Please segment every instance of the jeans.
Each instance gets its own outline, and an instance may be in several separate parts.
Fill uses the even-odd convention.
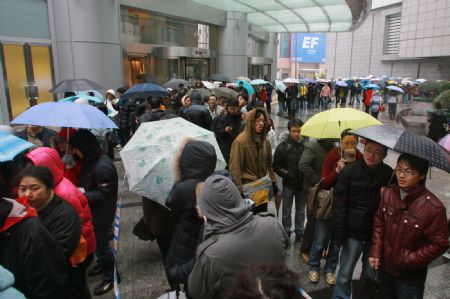
[[[282,196],[283,199],[282,204],[282,224],[286,232],[290,235],[291,229],[292,206],[294,197],[295,197],[295,233],[299,235],[303,235],[304,231],[305,212],[306,198],[307,196],[305,190],[292,190],[283,185]]]
[[[331,235],[333,224],[332,220],[323,220],[317,219],[316,222],[314,236],[313,241],[310,252],[309,259],[309,265],[311,271],[319,271],[322,254],[322,251],[327,248],[330,241],[331,241],[330,249],[327,256],[325,268],[325,273],[334,273],[336,269],[338,263],[340,246],[338,245],[332,240]]]
[[[312,244],[314,236],[315,226],[316,220],[315,216],[311,213],[307,213],[307,219],[306,226],[304,232],[303,242],[301,243],[300,250],[303,253],[309,254]]]
[[[278,101],[279,111],[280,116],[281,114],[285,113],[286,107],[286,102],[284,101]]]
[[[108,231],[110,230],[110,226],[94,226],[94,231],[96,239],[96,250],[95,254],[97,258],[97,262],[101,267],[103,271],[102,274],[103,281],[113,281],[115,259],[112,250],[110,246],[108,235]]]
[[[336,283],[333,294],[333,299],[349,299],[351,295],[351,285],[353,272],[357,262],[362,252],[362,266],[361,281],[364,282],[367,277],[367,272],[370,266],[368,261],[369,255],[370,246],[369,242],[365,242],[361,241],[351,238],[347,238],[342,246],[340,254],[339,267]]]
[[[387,299],[422,299],[424,294],[424,282],[421,284],[408,284],[402,281],[401,281],[385,272],[383,272],[383,281],[385,285]]]
[[[388,103],[388,107],[389,111],[390,119],[394,119],[395,118],[397,105],[396,103]]]

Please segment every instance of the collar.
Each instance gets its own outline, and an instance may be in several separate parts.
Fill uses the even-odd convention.
[[[11,227],[27,218],[36,217],[37,213],[35,209],[31,207],[27,204],[27,199],[23,198],[18,198],[15,200],[5,198],[3,199],[12,204],[11,210],[8,216],[0,228],[0,233],[1,233],[7,230]]]
[[[406,206],[407,206],[413,202],[418,198],[424,193],[426,189],[425,185],[420,185],[408,191],[404,191],[407,193],[402,201]],[[394,190],[399,197],[400,199],[400,187],[396,183],[393,187]]]

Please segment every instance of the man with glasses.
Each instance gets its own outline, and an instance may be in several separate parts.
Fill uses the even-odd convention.
[[[367,140],[364,150],[363,158],[348,165],[339,173],[334,193],[334,199],[332,212],[334,223],[334,237],[335,241],[342,246],[339,264],[339,269],[333,295],[333,298],[350,298],[352,289],[351,284],[353,272],[357,262],[362,253],[362,260],[363,268],[361,276],[362,283],[365,284],[367,276],[369,251],[372,234],[372,225],[375,212],[378,207],[380,200],[380,193],[381,187],[388,184],[393,172],[392,168],[382,162],[387,154],[387,148],[384,146],[371,140]]]

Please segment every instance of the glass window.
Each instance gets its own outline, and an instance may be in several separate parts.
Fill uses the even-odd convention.
[[[386,23],[384,47],[384,53],[387,54],[398,54],[399,50],[400,33],[401,15],[402,14],[393,14],[395,15],[390,15],[386,16]]]
[[[48,91],[53,87],[52,81],[52,77],[51,62],[50,55],[51,55],[49,46],[45,46],[31,45],[31,51],[34,81],[38,87],[39,93],[38,103],[53,101],[53,94]]]
[[[25,90],[25,86],[27,82],[24,53],[22,45],[8,44],[4,44],[3,48],[8,89],[9,96],[12,113],[13,118],[24,111],[29,107],[29,102],[26,97]]]

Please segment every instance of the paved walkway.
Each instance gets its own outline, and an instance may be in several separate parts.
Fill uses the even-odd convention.
[[[140,240],[132,234],[132,228],[142,216],[141,198],[128,191],[125,183],[122,201],[122,217],[120,225],[120,235],[118,263],[122,278],[120,286],[121,298],[157,298],[169,287],[165,277],[162,261],[156,242],[145,242]],[[323,273],[319,283],[315,284],[310,283],[307,277],[309,268],[298,255],[299,249],[299,243],[294,242],[289,250],[287,264],[294,271],[299,273],[301,286],[315,299],[324,298],[331,298],[332,289],[327,285]],[[426,283],[425,298],[436,299],[450,298],[450,264],[440,256],[430,267]],[[432,168],[431,177],[427,178],[427,187],[443,201],[447,208],[447,212],[450,216],[450,175],[442,171]],[[287,119],[271,114],[275,128],[277,135],[287,132]],[[385,161],[391,166],[395,165],[397,154],[390,151]],[[301,117],[304,121],[319,110],[302,111]],[[119,174],[123,179],[124,170],[121,161],[115,161]],[[100,278],[96,277],[89,279],[91,291]],[[383,113],[387,115],[380,115],[380,120],[388,123],[388,112]],[[97,298],[114,298],[113,291]],[[353,278],[358,278],[360,270],[358,265]],[[276,212],[272,202],[269,207],[269,211]],[[273,105],[273,112],[277,112],[277,105]],[[278,216],[281,222],[281,215]]]

